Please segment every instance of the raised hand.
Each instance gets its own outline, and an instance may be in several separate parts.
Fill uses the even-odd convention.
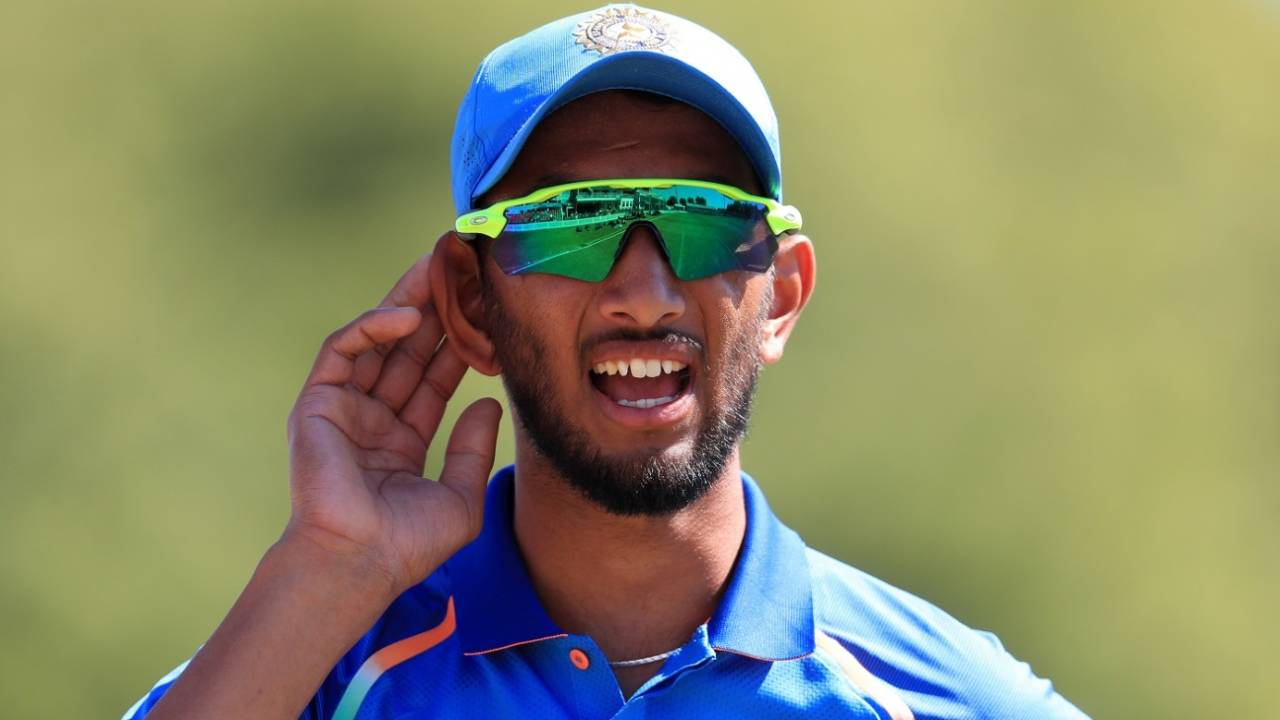
[[[377,308],[364,313],[326,338],[288,419],[292,513],[286,533],[383,573],[396,593],[420,581],[478,534],[482,523],[484,491],[493,462],[501,406],[490,397],[475,402],[463,412],[450,434],[439,483],[422,477],[425,460],[445,408],[467,368],[450,347],[429,297],[429,255],[410,268]]]

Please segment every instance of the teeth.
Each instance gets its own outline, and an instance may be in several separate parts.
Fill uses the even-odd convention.
[[[676,399],[672,396],[663,396],[665,397],[634,400],[629,400],[621,399],[616,401],[617,404],[627,407],[646,409],[669,403]]]
[[[627,377],[628,373],[637,378],[656,377],[662,374],[668,374],[682,370],[688,366],[680,361],[633,358],[629,360],[608,361],[597,363],[591,370],[596,374],[621,375]]]

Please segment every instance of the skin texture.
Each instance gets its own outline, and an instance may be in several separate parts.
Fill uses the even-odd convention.
[[[579,422],[580,413],[572,409],[593,403],[594,385],[585,384],[568,396],[555,390],[555,354],[541,335],[516,319],[518,315],[494,289],[488,288],[485,318],[503,374],[503,381],[524,437],[558,474],[591,502],[616,515],[665,515],[681,509],[700,498],[716,482],[746,429],[760,365],[757,348],[765,313],[753,313],[728,336],[723,350],[712,357],[702,339],[683,329],[668,326],[620,327],[605,331],[584,342],[579,359],[584,370],[595,364],[590,358],[625,347],[651,347],[655,339],[662,348],[682,347],[693,357],[687,391],[697,397],[703,412],[682,423],[689,428],[690,440],[669,446],[646,439],[653,432],[644,432],[626,449],[611,452],[601,448]],[[483,277],[492,275],[488,265]]]
[[[473,249],[452,235],[440,239],[432,281],[446,330],[460,356],[472,367],[487,374],[503,373],[505,383],[539,381],[554,416],[604,457],[624,466],[640,457],[657,457],[676,465],[692,461],[699,435],[753,379],[755,365],[776,362],[814,285],[815,268],[811,243],[800,235],[785,237],[771,273],[728,272],[687,283],[676,278],[649,229],[636,227],[607,279],[596,284],[543,274],[504,276],[489,259],[482,267]],[[516,534],[538,592],[553,619],[569,632],[590,634],[610,658],[627,659],[659,653],[678,646],[712,613],[741,544],[745,522],[736,439],[705,491],[684,508],[661,515],[619,516],[578,492],[518,422],[517,427]],[[571,103],[544,119],[502,181],[476,203],[481,206],[553,183],[608,177],[681,177],[721,181],[759,193],[753,172],[736,142],[715,121],[694,108],[626,92],[604,92]],[[597,338],[622,333],[647,334],[672,330],[699,340],[704,351],[694,364],[696,404],[689,416],[667,426],[639,429],[619,424],[600,411],[588,379],[588,350]],[[536,378],[526,377],[526,367],[503,368],[503,361],[527,359],[527,354],[500,344],[517,339],[533,344],[542,358]],[[615,672],[628,696],[657,670],[657,664]],[[494,306],[500,307],[503,327],[495,327]]]
[[[546,360],[547,399],[604,458],[624,462],[638,453],[686,461],[715,408],[743,384],[730,370],[776,362],[814,286],[815,262],[811,243],[799,234],[784,238],[769,274],[726,273],[690,282],[676,280],[652,235],[634,231],[612,273],[600,284],[543,275],[507,276],[481,265],[474,248],[449,232],[402,276],[381,303],[325,338],[288,419],[291,516],[280,540],[270,548],[226,617],[149,716],[155,720],[206,718],[296,718],[338,661],[402,591],[424,579],[481,531],[485,486],[492,467],[501,406],[487,397],[466,408],[450,431],[439,481],[421,476],[447,404],[468,367],[492,376],[504,372],[502,360],[520,356],[497,343],[521,336],[535,338]],[[703,493],[675,512],[624,516],[608,512],[562,476],[517,421],[515,531],[536,590],[552,618],[566,631],[590,635],[609,658],[628,659],[660,653],[682,644],[712,614],[742,542],[745,522],[736,442]],[[521,195],[538,186],[587,178],[665,176],[715,180],[759,192],[744,156],[722,127],[695,109],[626,92],[606,92],[577,100],[544,119],[505,178],[482,202]],[[657,333],[666,328],[697,338],[704,350],[694,362],[701,371],[692,410],[673,422],[637,428],[610,417],[590,393],[582,349],[593,339],[615,332]],[[657,663],[614,673],[627,697],[657,671]],[[501,307],[512,333],[492,333],[490,307]],[[522,368],[510,368],[506,382],[529,382]]]

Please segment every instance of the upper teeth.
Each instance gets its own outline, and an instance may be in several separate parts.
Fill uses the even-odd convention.
[[[625,376],[629,374],[636,378],[657,377],[658,375],[682,371],[687,365],[679,361],[633,358],[629,360],[611,361],[597,363],[592,370],[597,374],[621,375]]]

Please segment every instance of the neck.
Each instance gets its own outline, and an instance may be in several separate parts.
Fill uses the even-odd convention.
[[[585,498],[554,471],[538,453],[520,441],[517,448],[514,522],[516,535],[535,589],[552,620],[568,633],[589,635],[610,660],[625,660],[658,654],[681,646],[714,611],[742,543],[746,520],[737,449],[710,490],[695,503],[670,515],[658,517],[626,517],[610,514]],[[656,673],[660,662],[648,670]]]

